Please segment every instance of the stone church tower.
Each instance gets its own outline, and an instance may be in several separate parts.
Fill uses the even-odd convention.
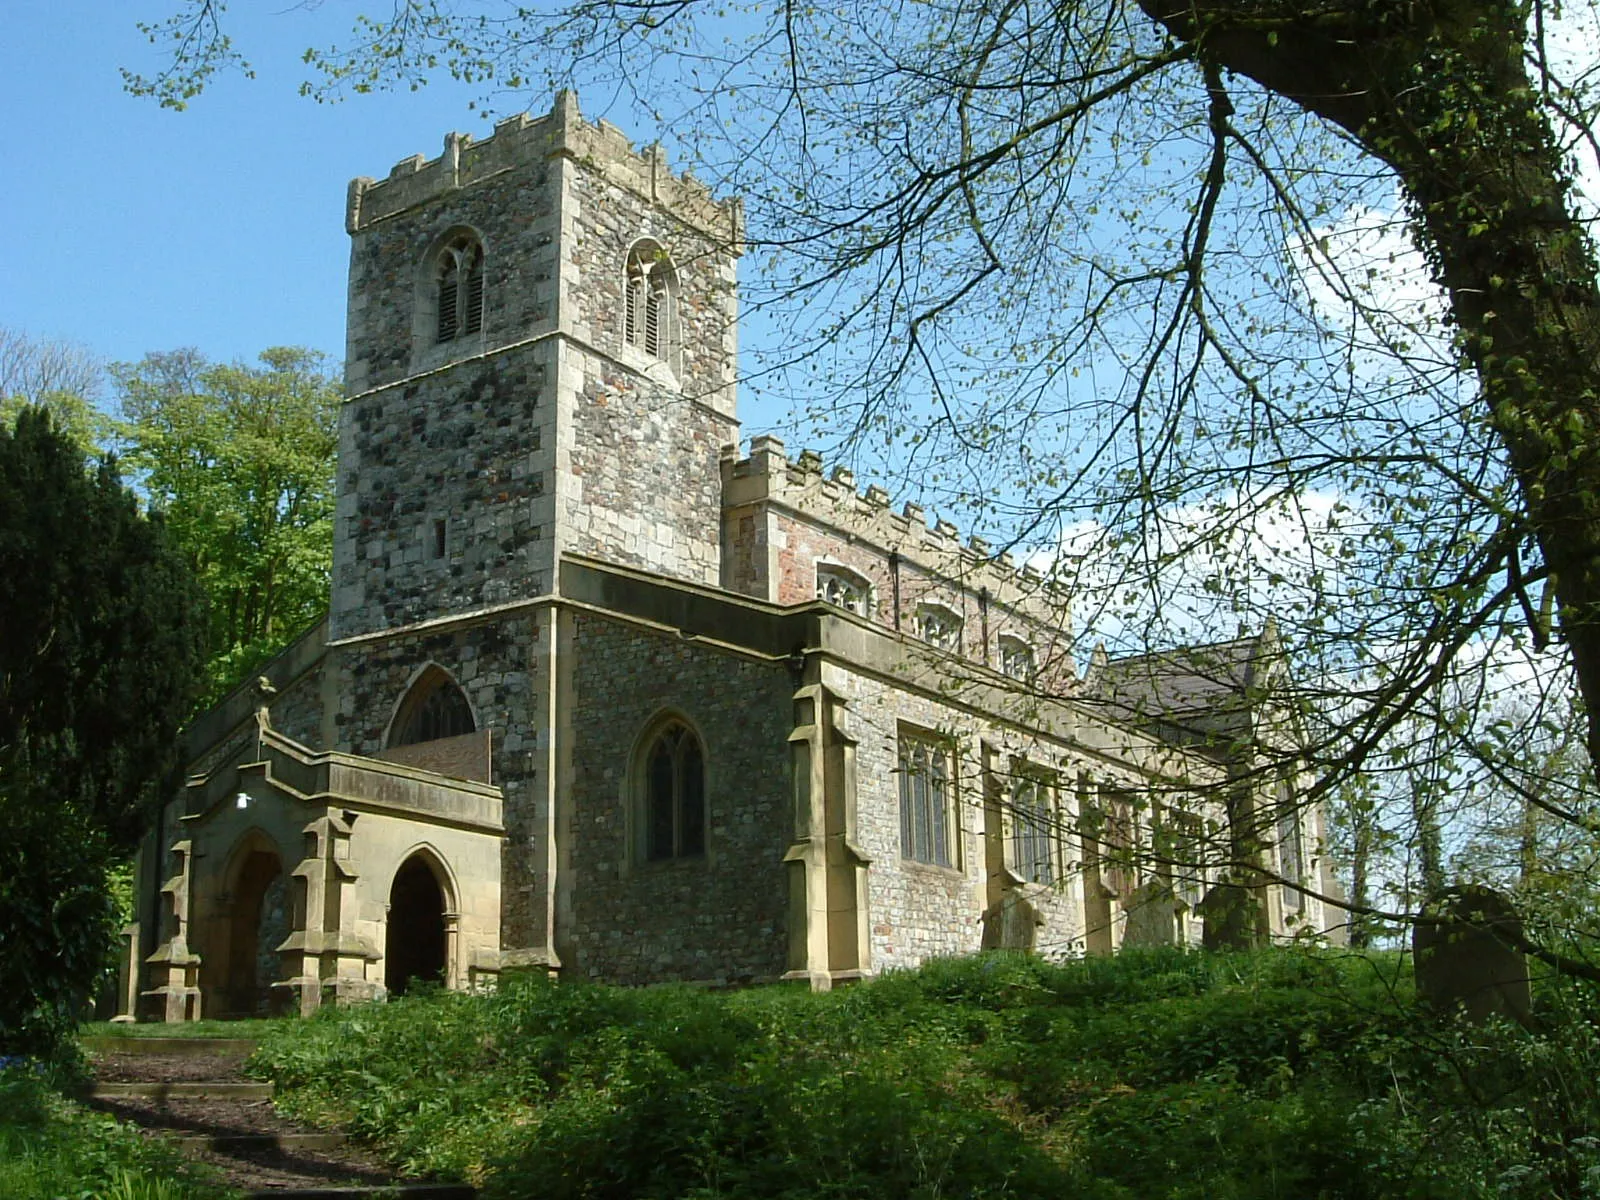
[[[383,754],[396,744],[397,701],[429,666],[445,671],[470,699],[476,729],[495,731],[490,775],[505,793],[504,943],[550,958],[551,869],[544,857],[554,805],[550,736],[558,638],[552,610],[517,612],[518,603],[559,594],[562,554],[592,555],[703,585],[718,582],[721,515],[719,451],[735,441],[736,267],[744,218],[740,201],[717,202],[697,181],[669,174],[659,146],[636,151],[617,128],[583,121],[572,93],[563,92],[545,118],[511,117],[482,143],[451,133],[440,158],[404,160],[384,180],[355,179],[350,188],[346,223],[352,239],[346,376],[329,634],[338,698],[327,742],[355,755]]]
[[[763,435],[741,455],[736,409],[736,284],[744,214],[606,123],[587,124],[566,92],[545,117],[504,120],[482,142],[452,133],[438,159],[415,157],[351,186],[347,399],[341,414],[333,578],[328,615],[189,729],[189,781],[162,813],[142,852],[124,1007],[174,1020],[382,996],[422,979],[468,988],[505,969],[532,968],[617,982],[803,980],[818,988],[992,944],[1062,955],[1212,939],[1205,901],[1246,891],[1250,937],[1328,927],[1319,810],[1297,803],[1295,714],[1271,699],[1286,667],[1273,634],[1114,662],[1073,663],[1066,598],[1028,568],[885,492]],[[1233,812],[1276,832],[1246,890],[1213,866]]]

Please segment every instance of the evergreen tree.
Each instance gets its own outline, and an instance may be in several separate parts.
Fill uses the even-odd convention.
[[[172,779],[181,724],[191,711],[204,658],[204,612],[201,594],[158,518],[142,516],[111,459],[85,472],[81,450],[40,408],[25,408],[10,429],[0,426],[0,830],[0,957],[9,981],[0,994],[0,1053],[47,1050],[71,1030],[105,960],[113,910],[105,885],[106,870],[133,843]]]

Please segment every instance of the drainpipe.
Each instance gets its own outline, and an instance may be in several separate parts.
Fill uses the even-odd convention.
[[[893,627],[898,632],[901,628],[901,599],[900,556],[897,550],[891,550],[889,557],[889,564],[892,580],[892,599]]]
[[[989,608],[989,592],[986,586],[980,589],[979,599],[981,622],[982,650],[982,661],[985,666],[990,666]]]

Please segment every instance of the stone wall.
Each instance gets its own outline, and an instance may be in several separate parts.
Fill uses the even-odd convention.
[[[480,730],[489,729],[492,740],[490,771],[492,783],[502,789],[505,829],[502,904],[502,945],[524,947],[543,937],[543,909],[532,902],[533,871],[544,846],[538,844],[538,804],[537,751],[546,743],[545,720],[538,701],[542,689],[537,624],[528,614],[519,614],[440,631],[404,635],[338,649],[334,667],[339,705],[335,718],[339,749],[371,756],[382,751],[390,720],[411,683],[428,663],[436,663],[450,673],[468,696]]]
[[[312,748],[323,748],[324,708],[323,686],[326,663],[324,658],[312,669],[295,680],[272,700],[270,707],[270,720],[273,728],[303,745]]]
[[[985,904],[982,777],[978,743],[964,714],[947,705],[841,668],[829,668],[824,681],[847,700],[852,734],[856,737],[857,831],[860,846],[872,863],[868,871],[868,907],[871,935],[871,967],[874,972],[913,966],[931,957],[975,952],[981,944],[981,917]],[[954,778],[953,811],[958,821],[957,862],[951,869],[902,858],[899,788],[899,743],[902,730],[946,739],[951,747]]]
[[[735,423],[644,376],[617,367],[598,357],[569,346],[564,352],[566,375],[577,387],[571,419],[563,432],[562,449],[566,466],[560,477],[558,516],[562,548],[707,584],[718,583],[721,493],[717,449],[737,429]]]
[[[555,406],[545,402],[544,380],[554,362],[548,344],[457,365],[446,372],[349,400],[342,412],[332,614],[333,637],[345,637],[542,594],[551,588],[553,498],[549,495]]]
[[[630,984],[675,979],[727,982],[779,977],[786,966],[786,889],[783,862],[791,831],[789,754],[793,684],[785,667],[757,663],[674,638],[581,614],[574,623],[570,718],[570,858],[562,864],[571,889],[568,940],[561,948],[564,968],[576,975]],[[668,708],[697,728],[705,749],[708,828],[706,857],[644,864],[630,836],[630,806],[637,803],[629,761],[648,722]]]
[[[694,226],[647,196],[619,186],[608,174],[580,161],[566,164],[563,200],[564,292],[562,322],[575,338],[613,361],[653,377],[685,397],[709,405],[731,419],[735,410],[734,392],[737,312],[735,292],[738,246]],[[648,237],[667,253],[677,279],[676,320],[669,332],[672,351],[662,363],[625,342],[624,334],[624,296],[627,258],[633,246]],[[714,454],[724,443],[720,441],[710,447]]]

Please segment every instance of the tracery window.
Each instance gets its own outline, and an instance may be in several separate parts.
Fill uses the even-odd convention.
[[[901,853],[905,859],[949,868],[955,864],[953,849],[955,824],[949,747],[947,743],[924,735],[901,732],[899,740],[899,787],[901,826]]]
[[[436,262],[437,302],[436,341],[444,343],[481,331],[484,308],[484,258],[481,243],[471,233],[463,233],[451,239],[440,252]]]
[[[1166,857],[1168,858],[1174,894],[1192,911],[1197,909],[1204,894],[1207,883],[1204,863],[1206,852],[1204,829],[1200,818],[1190,814],[1169,812],[1165,818]]]
[[[624,293],[624,341],[653,357],[664,359],[669,358],[675,317],[676,274],[664,249],[654,241],[639,242],[630,252],[626,266]]]
[[[1011,788],[1011,863],[1014,873],[1027,882],[1052,885],[1056,882],[1057,832],[1053,798],[1054,786],[1048,776],[1022,768],[1015,774]]]
[[[816,567],[816,598],[862,616],[870,615],[871,586],[866,579],[847,568],[834,564],[818,563]]]
[[[441,668],[431,667],[415,681],[397,713],[388,742],[391,747],[415,744],[475,732],[476,724],[469,702],[459,685]]]
[[[705,854],[706,820],[704,757],[698,736],[682,722],[673,721],[652,738],[646,746],[642,763],[642,857],[649,862],[701,857]]]
[[[934,604],[921,604],[916,611],[915,626],[918,637],[934,647],[951,652],[959,652],[961,648],[962,619],[948,608]]]
[[[1000,667],[1003,674],[1012,679],[1029,684],[1034,681],[1036,669],[1033,647],[1021,639],[1010,635],[1002,635],[998,640]]]
[[[1296,802],[1289,779],[1285,777],[1278,781],[1275,799],[1279,870],[1284,879],[1297,883],[1302,882],[1305,866],[1304,839],[1300,808]],[[1295,887],[1283,886],[1280,893],[1285,912],[1300,912],[1304,905],[1304,894]]]

